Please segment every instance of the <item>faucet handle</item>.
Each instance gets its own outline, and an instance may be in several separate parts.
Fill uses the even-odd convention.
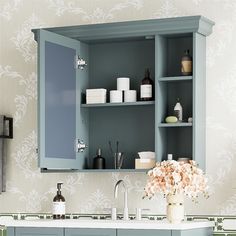
[[[113,220],[117,220],[117,208],[113,207],[111,210],[111,219]]]
[[[148,209],[136,208],[136,220],[141,220],[142,218],[142,212],[144,211],[148,211],[151,209]]]
[[[111,208],[103,208],[104,211],[109,211],[111,214],[111,219],[113,220],[117,220],[117,208],[113,207]]]

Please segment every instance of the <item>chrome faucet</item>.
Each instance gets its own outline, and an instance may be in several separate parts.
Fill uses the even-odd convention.
[[[114,197],[117,198],[118,194],[118,187],[121,183],[125,191],[124,194],[124,207],[123,220],[129,220],[128,205],[128,189],[124,181],[122,180],[118,180],[116,184],[115,183],[114,192]]]

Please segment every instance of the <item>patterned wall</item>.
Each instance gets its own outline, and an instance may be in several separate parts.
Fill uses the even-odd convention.
[[[99,22],[111,22],[201,14],[216,22],[213,33],[207,40],[207,163],[207,172],[211,189],[211,196],[209,200],[201,199],[199,205],[187,201],[186,214],[225,214],[232,215],[236,213],[236,126],[235,122],[236,118],[236,29],[236,0],[231,0],[0,0],[0,109],[1,113],[14,117],[15,138],[8,143],[7,186],[7,193],[0,195],[0,212],[51,212],[51,199],[55,193],[55,186],[57,181],[64,181],[63,191],[67,201],[67,212],[103,212],[105,208],[115,204],[122,205],[113,201],[113,185],[120,178],[126,179],[129,187],[129,205],[132,213],[136,207],[150,208],[152,213],[159,214],[165,212],[165,201],[160,196],[153,200],[142,200],[143,190],[146,178],[142,173],[133,174],[121,173],[87,173],[41,174],[37,166],[37,157],[35,150],[37,143],[37,128],[36,115],[37,105],[36,44],[33,39],[32,28],[70,25],[89,24]]]

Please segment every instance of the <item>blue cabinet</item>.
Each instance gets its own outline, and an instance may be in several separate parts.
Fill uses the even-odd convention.
[[[39,166],[43,169],[91,169],[94,156],[98,147],[102,148],[103,155],[106,159],[106,169],[114,170],[114,161],[108,147],[109,140],[114,144],[120,140],[121,151],[125,153],[122,169],[134,170],[137,152],[146,150],[155,151],[158,161],[166,159],[168,153],[172,153],[175,159],[186,157],[197,161],[204,170],[205,163],[205,70],[206,36],[211,34],[214,23],[201,16],[175,18],[81,26],[73,26],[33,30],[38,43],[39,101],[39,118]],[[87,88],[106,88],[108,92],[116,88],[116,78],[122,76],[130,77],[130,88],[139,91],[145,68],[150,68],[151,76],[155,84],[155,101],[114,104],[87,105],[84,96]],[[175,124],[165,124],[165,117],[173,114],[173,108],[176,102],[179,97],[183,107],[184,122]],[[181,76],[181,58],[186,49],[189,49],[193,59],[193,72],[191,76]],[[78,147],[78,140],[83,141],[87,146],[83,152]],[[78,64],[81,58],[88,64],[82,69]],[[193,117],[193,123],[187,123],[188,117]]]
[[[117,232],[117,236],[172,236],[171,231],[172,230],[150,230],[144,229],[146,230],[127,229],[123,229],[125,230],[118,229]]]
[[[20,227],[16,227],[14,236],[64,236],[64,229],[62,228],[38,228]]]
[[[65,229],[65,236],[116,236],[116,229]]]

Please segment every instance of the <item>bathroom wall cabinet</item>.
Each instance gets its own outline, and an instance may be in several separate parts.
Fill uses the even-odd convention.
[[[109,139],[114,145],[117,139],[120,143],[120,150],[125,153],[124,170],[134,171],[134,160],[137,156],[137,152],[150,150],[156,152],[157,161],[165,160],[168,153],[172,153],[175,159],[179,157],[188,157],[198,162],[201,167],[205,169],[205,106],[206,36],[212,33],[213,22],[201,16],[173,18],[115,23],[37,29],[33,30],[38,46],[38,98],[39,167],[44,170],[59,169],[91,170],[92,160],[98,147],[102,148],[106,161],[107,171],[114,170],[114,161],[108,147]],[[131,88],[138,90],[146,68],[151,68],[151,76],[155,83],[155,101],[114,104],[86,105],[84,98],[86,88],[106,88],[107,90],[116,89],[116,77],[127,76],[131,78]],[[180,63],[183,52],[188,48],[193,58],[193,74],[189,76],[181,76]],[[172,115],[174,106],[179,97],[183,107],[184,122],[169,125],[164,122],[167,115]],[[87,65],[83,70],[79,64],[81,57]],[[83,141],[87,146],[82,153],[83,145],[78,144]],[[193,123],[187,123],[188,117],[193,117]]]

